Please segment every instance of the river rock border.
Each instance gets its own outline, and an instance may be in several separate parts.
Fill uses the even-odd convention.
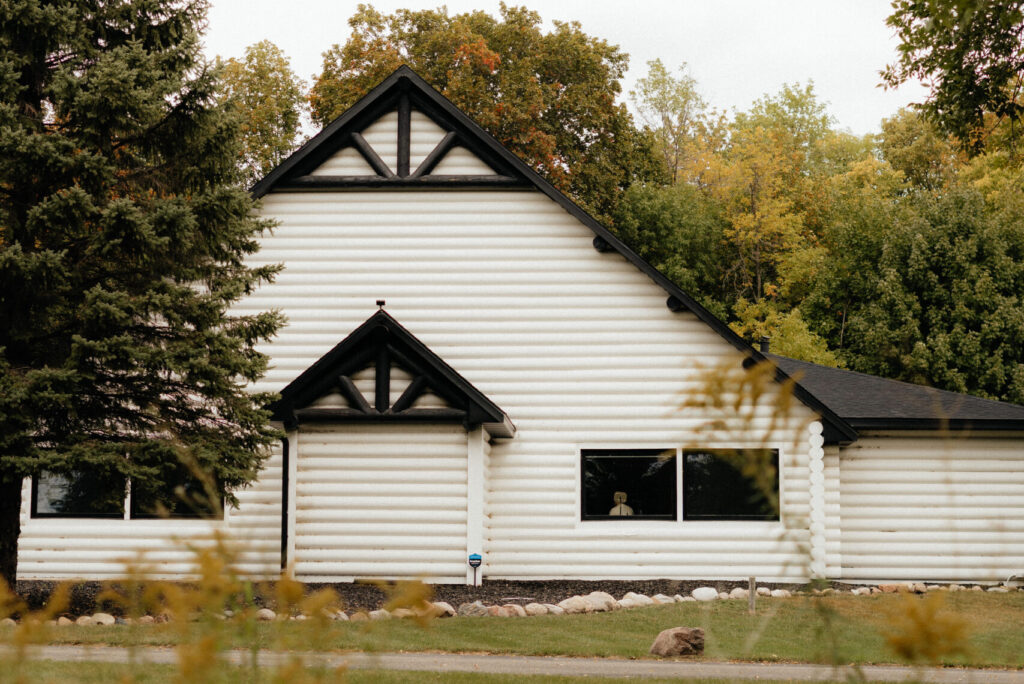
[[[509,598],[508,602],[489,605],[480,600],[461,603],[457,609],[447,602],[439,601],[425,603],[418,608],[399,608],[389,611],[384,609],[348,612],[340,611],[325,613],[324,617],[338,621],[362,622],[405,618],[434,619],[456,617],[527,617],[545,615],[584,614],[617,611],[662,604],[750,599],[747,587],[736,587],[727,592],[708,586],[694,588],[687,596],[658,594],[651,596],[629,591],[618,600],[607,592],[595,591],[585,595],[574,595],[556,604],[535,602],[526,598]],[[966,591],[997,593],[1024,591],[1024,587],[967,585],[955,584],[894,583],[852,588],[848,590],[806,588],[797,590],[756,588],[757,598],[788,598],[794,596],[823,596],[847,594],[861,596],[889,593],[910,593],[921,594],[939,591],[951,592]],[[119,617],[100,612],[75,618],[64,616],[47,622],[56,626],[100,626],[161,623],[169,619],[167,615],[153,616],[148,615],[135,619]],[[285,616],[265,607],[255,611],[256,621],[305,620],[310,616],[303,615]],[[0,623],[0,628],[17,626],[17,621],[5,617]],[[228,610],[221,618],[228,619],[234,617]]]

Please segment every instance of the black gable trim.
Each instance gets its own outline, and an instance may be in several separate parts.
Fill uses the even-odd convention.
[[[467,147],[495,170],[496,175],[514,179],[541,191],[603,240],[601,250],[615,251],[644,273],[674,299],[677,311],[688,310],[746,356],[748,362],[762,362],[767,358],[739,336],[730,328],[628,247],[607,229],[494,138],[408,67],[403,65],[352,107],[321,131],[251,189],[254,198],[262,197],[276,187],[286,187],[288,179],[304,177],[344,144],[344,136],[354,130],[359,130],[387,111],[396,108],[403,96],[441,127],[458,135],[457,144]],[[793,393],[799,400],[822,417],[826,443],[855,441],[858,436],[856,430],[804,387],[796,382]],[[777,366],[776,377],[781,383],[790,377]],[[342,187],[324,182],[318,187]]]
[[[281,399],[271,405],[272,417],[290,427],[306,421],[352,421],[365,422],[388,421],[412,422],[433,421],[459,421],[469,428],[486,425],[494,437],[511,437],[515,432],[508,415],[389,315],[381,309],[282,390]],[[389,407],[388,380],[392,362],[415,375],[412,383],[394,405]],[[377,363],[377,382],[375,395],[370,402],[357,391],[349,377],[371,363]],[[310,408],[310,404],[333,389],[338,390],[353,407],[347,408]],[[411,408],[414,400],[425,391],[434,392],[454,408],[437,409]]]

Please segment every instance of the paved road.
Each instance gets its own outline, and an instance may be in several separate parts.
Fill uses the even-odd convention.
[[[845,682],[853,670],[803,664],[703,662],[521,656],[477,655],[438,653],[353,653],[349,654],[311,653],[301,655],[307,663],[331,666],[346,665],[350,668],[446,672],[478,672],[523,675],[595,676],[633,678],[720,678],[730,680],[784,680],[818,682]],[[938,668],[920,670],[896,666],[863,666],[860,671],[866,681],[989,684],[1024,684],[1024,671]],[[108,662],[128,662],[133,656],[128,648],[101,646],[43,646],[31,648],[31,658],[43,660]],[[171,664],[177,662],[174,648],[140,647],[134,651],[136,661]],[[271,666],[286,662],[296,654],[264,651],[259,654],[260,665]],[[248,662],[249,653],[232,650],[224,656],[234,663]],[[0,649],[2,655],[10,649]]]

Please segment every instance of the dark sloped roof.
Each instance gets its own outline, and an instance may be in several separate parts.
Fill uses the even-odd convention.
[[[615,251],[645,274],[669,295],[666,303],[673,311],[688,310],[719,334],[727,342],[747,356],[748,363],[762,361],[764,356],[688,294],[633,251],[607,229],[510,151],[408,67],[403,65],[352,107],[320,132],[252,187],[251,192],[258,199],[277,188],[286,189],[294,176],[304,174],[343,145],[353,130],[358,130],[405,96],[447,129],[458,133],[460,143],[483,157],[509,181],[535,187],[590,229],[595,235],[595,247],[602,251]],[[827,443],[856,440],[857,432],[829,407],[798,382],[793,393],[800,401],[821,416]],[[423,179],[386,179],[374,188],[397,187],[403,184],[427,188]],[[306,185],[307,190],[337,189],[346,185],[360,186],[351,179],[339,178],[327,184]],[[779,366],[776,375],[780,382],[788,379],[785,370]]]
[[[765,355],[856,429],[939,429],[1024,430],[1024,406],[1016,405],[879,377],[852,371],[833,368],[771,354]]]
[[[270,406],[274,418],[292,426],[304,421],[432,421],[459,420],[469,427],[484,426],[494,437],[512,437],[516,430],[507,414],[386,312],[381,309],[282,390],[280,399]],[[376,398],[372,403],[362,396],[346,376],[376,363]],[[392,404],[390,398],[390,368],[393,363],[413,374],[414,380],[400,398]],[[354,405],[349,408],[308,408],[312,402],[332,391],[339,391]],[[451,405],[452,409],[417,409],[413,402],[426,391],[436,393]]]

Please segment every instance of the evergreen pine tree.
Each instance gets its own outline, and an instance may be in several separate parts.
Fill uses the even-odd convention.
[[[8,0],[0,5],[0,578],[15,579],[22,479],[38,473],[108,473],[153,492],[172,490],[183,469],[206,474],[230,503],[232,490],[254,479],[274,432],[263,409],[270,397],[244,391],[265,370],[266,360],[253,346],[273,335],[281,323],[279,314],[231,315],[228,307],[276,272],[276,267],[248,268],[243,259],[257,250],[256,237],[269,226],[253,216],[253,201],[237,181],[238,124],[232,112],[216,104],[217,76],[201,56],[199,39],[208,6],[204,0]]]

